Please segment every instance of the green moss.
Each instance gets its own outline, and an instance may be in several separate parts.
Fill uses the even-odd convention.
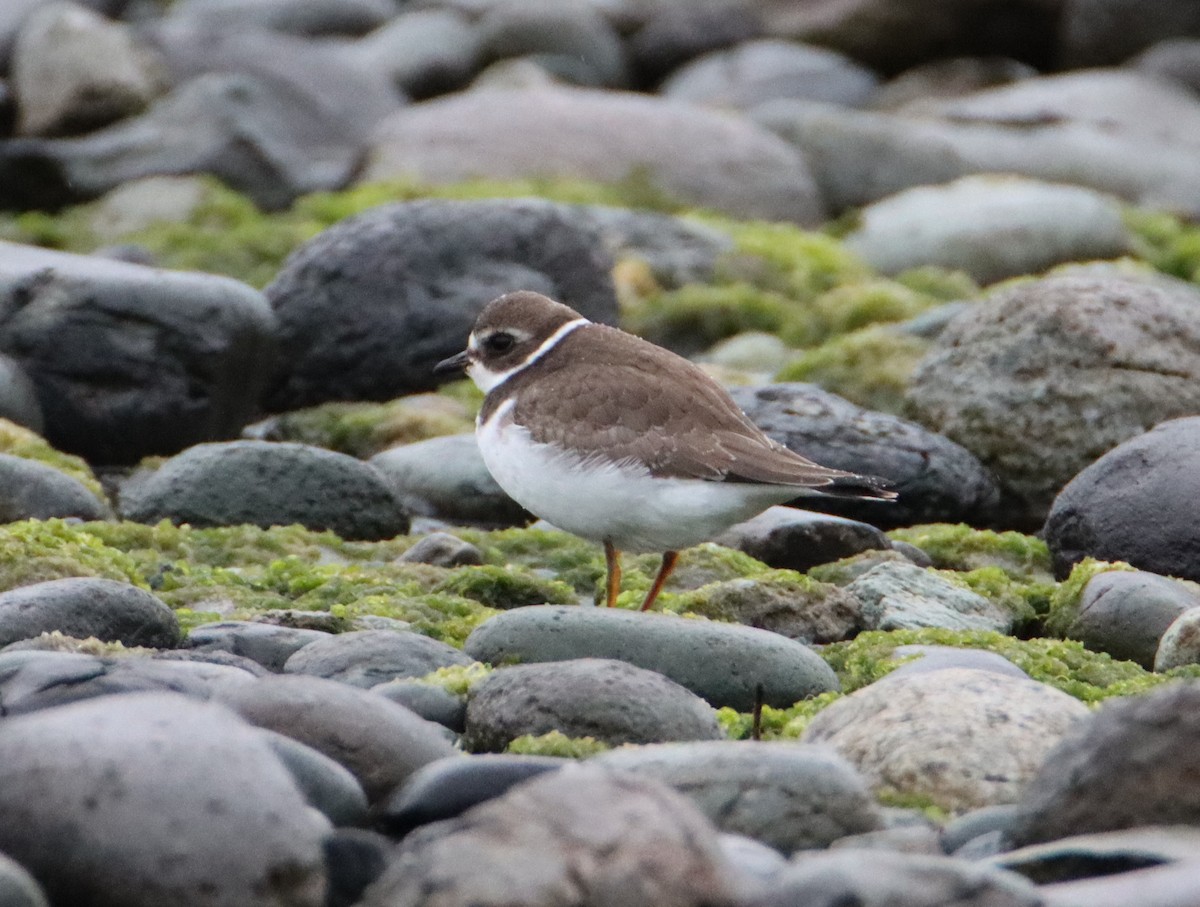
[[[439,393],[414,395],[383,403],[331,403],[286,413],[273,420],[270,435],[271,440],[292,441],[326,448],[364,459],[389,448],[434,437],[473,431],[475,413],[458,400]]]
[[[493,669],[489,666],[478,662],[474,662],[468,665],[455,665],[442,667],[420,678],[420,682],[439,687],[456,696],[464,696],[468,694],[471,688],[489,676]]]
[[[1091,558],[1086,558],[1074,566],[1069,576],[1057,587],[1050,601],[1049,613],[1045,623],[1045,631],[1053,636],[1065,637],[1078,616],[1080,604],[1085,587],[1092,578],[1101,573],[1112,571],[1130,571],[1136,569],[1127,563],[1102,561]]]
[[[44,463],[78,480],[102,501],[107,501],[101,485],[87,463],[79,457],[58,451],[34,431],[0,417],[0,452]]]
[[[843,694],[839,692],[826,692],[809,699],[803,700],[786,709],[763,706],[760,727],[762,740],[797,739],[801,736],[813,717],[833,702],[841,698]],[[718,709],[717,719],[728,737],[737,740],[752,739],[753,717],[751,713],[740,713],[728,707]]]
[[[135,646],[125,646],[121,641],[104,641],[95,637],[77,638],[65,635],[56,630],[21,641],[21,648],[28,649],[84,654],[102,657],[115,657],[153,654],[154,649]]]
[[[466,529],[456,532],[460,537],[478,547],[483,554],[485,563],[498,566],[515,565],[535,569],[546,569],[552,572],[558,581],[565,583],[581,594],[593,594],[606,575],[602,547],[565,532],[537,529],[515,528],[490,532]]]
[[[943,826],[954,817],[955,813],[935,803],[930,795],[913,792],[903,792],[886,785],[874,791],[877,802],[886,807],[920,812],[925,818],[936,826]]]
[[[542,579],[519,567],[484,565],[458,568],[435,587],[433,592],[457,595],[477,601],[489,607],[504,610],[530,605],[549,604],[570,604],[575,602],[575,593],[572,587],[561,581]]]
[[[989,566],[963,572],[943,572],[944,576],[965,586],[985,598],[1006,608],[1014,617],[1014,633],[1021,635],[1036,628],[1038,621],[1048,613],[1051,599],[1057,587],[1050,580],[1023,582],[1016,580],[1001,566]]]
[[[145,587],[146,583],[134,559],[116,548],[108,546],[98,538],[61,519],[21,521],[0,526],[0,591],[44,581],[70,577],[97,577],[133,583]]]
[[[722,283],[748,282],[765,290],[772,290],[791,300],[806,302],[841,284],[870,277],[870,268],[834,238],[820,233],[802,230],[794,225],[756,221],[742,222],[711,216],[698,219],[729,234],[734,241],[735,251],[718,261],[717,280]]]
[[[1200,282],[1200,227],[1185,222],[1177,216],[1163,212],[1131,208],[1126,208],[1124,214],[1125,224],[1132,234],[1135,253],[1157,269],[1171,275],[1192,282]]]
[[[976,529],[965,524],[927,524],[890,531],[889,537],[915,546],[925,552],[939,569],[966,571],[993,566],[998,567],[1013,579],[1045,581],[1051,579],[1051,561],[1048,547],[1042,539],[1012,531],[998,532]]]
[[[824,327],[825,335],[821,340],[855,331],[873,324],[903,321],[911,318],[923,311],[941,303],[936,297],[920,293],[895,281],[879,278],[841,285],[823,293],[812,304]]]
[[[778,382],[799,381],[815,383],[864,407],[885,412],[899,413],[912,374],[929,347],[930,341],[904,333],[886,325],[874,325],[830,340],[821,346],[803,353],[775,377]]]
[[[895,276],[895,282],[933,300],[935,304],[963,300],[978,299],[982,294],[981,288],[965,271],[949,270],[935,266],[922,266],[907,270]]]
[[[548,756],[572,759],[584,759],[609,750],[610,746],[591,737],[571,738],[558,731],[553,731],[540,735],[524,735],[515,739],[509,743],[505,751],[512,754]]]

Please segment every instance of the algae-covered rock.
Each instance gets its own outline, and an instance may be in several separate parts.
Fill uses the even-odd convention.
[[[974,528],[965,524],[929,524],[893,530],[888,534],[892,539],[909,543],[921,549],[932,559],[934,566],[940,569],[967,571],[990,566],[999,567],[1015,579],[1049,579],[1051,566],[1049,549],[1042,539],[1012,531],[998,532]]]
[[[56,450],[40,435],[30,429],[6,419],[0,418],[0,452],[44,463],[77,480],[103,502],[105,497],[102,487],[89,465],[83,458]]]

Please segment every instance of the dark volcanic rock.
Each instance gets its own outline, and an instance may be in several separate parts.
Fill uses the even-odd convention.
[[[170,454],[198,442],[234,436],[256,411],[257,398],[273,364],[275,319],[260,293],[236,281],[212,275],[174,272],[0,242],[0,349],[22,366],[34,383],[44,415],[47,440],[56,447],[105,464],[135,463],[144,456]]]
[[[126,487],[120,505],[125,518],[151,524],[163,519],[200,526],[219,526],[246,523],[265,527],[298,523],[314,530],[331,530],[346,539],[379,540],[406,533],[410,518],[378,471],[350,456],[307,445],[254,441],[239,441],[195,446],[168,461],[153,474]]]
[[[186,647],[199,652],[216,652],[223,651],[248,658],[277,673],[282,671],[285,663],[296,651],[314,641],[328,638],[330,634],[317,630],[289,627],[250,621],[223,621],[194,627],[183,642]]]
[[[808,496],[797,500],[797,506],[850,518],[884,528],[932,522],[968,522],[977,525],[988,521],[999,496],[995,481],[972,453],[950,440],[915,423],[887,414],[866,410],[810,384],[786,383],[754,388],[734,388],[731,394],[755,423],[778,442],[823,465],[889,479],[900,497],[890,504]]]
[[[95,637],[105,641],[119,641],[128,646],[170,648],[178,644],[180,633],[178,620],[170,608],[150,593],[130,584],[105,579],[80,577],[48,581],[12,589],[0,594],[0,646],[19,640],[55,631],[77,638]]]
[[[450,645],[415,632],[398,632],[386,630],[365,630],[343,633],[310,643],[290,657],[284,667],[284,673],[324,677],[359,687],[369,688],[396,678],[420,677],[445,666],[470,664],[472,660]]]
[[[734,526],[715,539],[716,543],[740,550],[773,567],[805,572],[814,566],[842,559],[867,550],[888,549],[892,546],[886,536],[873,526],[857,521],[782,507],[772,507],[755,517]]]
[[[1167,421],[1109,451],[1073,478],[1053,502],[1044,530],[1057,577],[1063,578],[1075,563],[1087,556],[1110,561],[1122,560],[1149,572],[1200,581],[1200,529],[1190,505],[1200,489],[1200,416]]]
[[[267,292],[280,322],[284,368],[266,404],[277,411],[333,400],[383,400],[435,386],[432,366],[463,348],[478,312],[491,299],[509,290],[536,290],[571,306],[593,320],[612,323],[616,317],[616,301],[609,273],[612,263],[594,229],[578,226],[571,207],[538,200],[496,200],[464,202],[433,200],[383,206],[340,223],[294,251]]]
[[[76,517],[87,520],[100,520],[111,516],[108,506],[77,479],[43,463],[7,454],[0,454],[0,523],[29,519],[47,519],[57,517]]]

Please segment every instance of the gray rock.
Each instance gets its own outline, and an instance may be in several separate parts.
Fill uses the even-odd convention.
[[[748,836],[788,855],[798,850],[825,848],[841,837],[877,829],[882,823],[879,809],[861,776],[847,761],[827,747],[782,742],[721,741],[698,743],[666,744],[618,749],[592,758],[589,763],[664,782],[688,797],[720,830]]]
[[[446,532],[433,532],[421,538],[397,560],[403,563],[421,563],[444,567],[479,565],[483,564],[483,555],[478,547]]]
[[[898,907],[1042,907],[1044,902],[1036,887],[1015,873],[948,857],[845,848],[823,853],[805,855],[779,874],[771,891],[749,903],[748,907],[790,907],[797,904],[814,907],[834,907],[841,904]]]
[[[687,740],[709,740],[723,737],[713,709],[695,694],[658,673],[620,661],[595,657],[500,668],[470,689],[463,744],[471,752],[500,752],[517,737],[558,731],[570,738],[590,737],[612,745]]]
[[[728,706],[744,711],[754,706],[758,689],[763,703],[786,708],[801,699],[838,688],[836,674],[808,647],[768,631],[707,621],[693,621],[660,614],[627,612],[612,609],[548,606],[535,606],[509,610],[482,623],[468,638],[463,650],[474,659],[491,663],[555,661],[585,657],[614,658],[663,674],[718,707]]]
[[[357,42],[352,49],[362,68],[387,76],[398,89],[411,97],[421,99],[460,88],[466,84],[479,65],[480,41],[476,28],[465,15],[452,9],[430,8],[401,13]]]
[[[771,438],[822,464],[862,474],[879,475],[891,481],[900,499],[888,504],[826,498],[805,498],[804,506],[886,528],[930,522],[986,522],[1000,496],[995,481],[974,455],[958,444],[914,422],[862,408],[811,384],[783,383],[754,388],[735,388],[732,392],[736,402]]]
[[[1079,640],[1090,649],[1105,652],[1117,659],[1134,661],[1146,668],[1152,668],[1163,636],[1172,623],[1186,611],[1200,606],[1200,592],[1166,577],[1144,572],[1108,571],[1092,577],[1083,589],[1078,614],[1066,629],[1066,637]]]
[[[865,628],[883,630],[914,629],[932,627],[960,630],[989,630],[1007,633],[1012,629],[1014,615],[1006,608],[992,602],[982,596],[931,571],[906,562],[888,562],[877,565],[847,586],[846,590],[862,602],[862,621]]]
[[[213,275],[173,272],[0,242],[0,348],[22,366],[34,383],[44,413],[47,440],[58,449],[82,455],[92,463],[129,464],[149,455],[170,454],[197,442],[235,435],[251,417],[273,361],[275,320],[261,294],[240,282]]]
[[[214,28],[231,33],[244,32],[251,29],[264,28],[301,35],[315,36],[336,35],[359,35],[384,24],[396,11],[390,0],[257,0],[249,4],[236,0],[180,0],[171,6],[171,18]]]
[[[148,657],[157,661],[163,660],[205,665],[213,665],[236,668],[254,677],[267,676],[273,672],[252,659],[229,652],[221,651],[204,652],[187,649],[170,649],[155,652]],[[15,643],[1,651],[9,651],[45,641],[53,643],[53,637],[39,637],[19,643]]]
[[[1111,561],[1125,561],[1144,571],[1200,581],[1200,560],[1196,552],[1197,526],[1188,516],[1186,503],[1193,489],[1200,488],[1200,459],[1192,445],[1200,431],[1200,417],[1172,419],[1111,449],[1072,479],[1055,499],[1043,529],[1057,576],[1064,577],[1075,563],[1088,556]]]
[[[975,809],[953,818],[942,827],[940,837],[945,854],[953,854],[981,836],[995,833],[1006,834],[1015,819],[1017,807],[1013,804],[1004,804]]]
[[[555,177],[580,178],[601,182],[644,181],[649,187],[689,203],[741,217],[791,221],[809,226],[823,219],[822,203],[801,156],[794,148],[763,129],[738,117],[637,94],[560,88],[545,88],[528,91],[485,90],[415,105],[384,120],[370,148],[361,178],[365,181],[393,179],[401,175],[427,182],[451,182],[473,177],[508,179]]]
[[[723,855],[736,871],[733,881],[737,884],[737,904],[747,902],[768,890],[778,875],[787,865],[787,861],[777,850],[751,838],[742,835],[723,833],[718,838]]]
[[[647,14],[627,39],[626,48],[639,86],[648,88],[658,85],[664,77],[690,60],[709,52],[732,46],[762,36],[763,27],[758,14],[751,4],[727,0],[717,2],[680,4],[666,3],[632,4]]]
[[[928,824],[911,823],[884,827],[878,830],[844,836],[830,845],[830,849],[840,849],[884,851],[908,854],[944,855],[940,846],[936,830]]]
[[[0,647],[18,640],[56,631],[78,638],[94,637],[104,641],[120,642],[128,646],[171,648],[178,644],[180,637],[179,623],[173,611],[155,596],[131,584],[99,578],[78,577],[47,581],[11,589],[0,594]]]
[[[383,476],[407,509],[414,513],[442,519],[502,525],[520,525],[528,521],[527,513],[500,488],[483,461],[473,433],[437,437],[393,448],[375,455],[369,461]]]
[[[266,292],[279,318],[285,368],[266,403],[278,411],[333,400],[383,400],[436,386],[432,368],[439,360],[462,350],[479,311],[490,299],[507,291],[526,289],[545,293],[599,322],[616,321],[616,299],[609,274],[612,264],[594,230],[578,222],[573,208],[537,199],[467,201],[429,200],[382,206],[333,226],[292,253]],[[394,337],[405,337],[405,343],[388,342]]]
[[[125,250],[131,251],[142,247],[121,245],[121,240],[132,233],[166,223],[182,223],[195,215],[202,205],[211,200],[214,194],[210,183],[200,176],[155,176],[124,183],[105,195],[94,204],[88,219],[88,227],[98,240],[119,245],[109,247],[108,257],[117,257],[113,254]]]
[[[924,62],[903,72],[880,87],[871,97],[869,106],[876,110],[898,110],[909,104],[931,98],[950,98],[964,96],[980,90],[1008,84],[1038,75],[1038,71],[1024,62],[1008,57],[998,56],[977,57],[969,56]]]
[[[482,56],[486,61],[514,57],[528,57],[555,75],[577,84],[601,87],[621,87],[628,79],[622,44],[617,32],[599,12],[585,3],[563,3],[556,0],[526,0],[520,3],[509,3],[492,6],[476,24]]]
[[[744,522],[737,524],[715,539],[716,543],[742,551],[772,567],[805,572],[814,566],[848,557],[865,550],[886,549],[892,547],[885,534],[874,527],[862,522],[780,506],[775,506]]]
[[[172,692],[203,700],[213,697],[218,688],[254,682],[254,675],[236,667],[134,656],[104,657],[54,651],[20,650],[15,648],[0,652],[0,712],[6,715],[23,714],[88,699],[119,694],[147,692]]]
[[[201,652],[223,651],[249,658],[273,672],[279,673],[290,656],[308,643],[327,638],[328,634],[322,631],[247,621],[223,621],[195,626],[182,643],[189,648]]]
[[[440,727],[422,719],[409,710],[371,692],[321,678],[297,676],[272,676],[249,683],[221,688],[219,699],[252,723],[290,736],[344,765],[357,778],[372,803],[381,799],[419,767],[456,752],[442,734]]]
[[[950,668],[939,671],[911,674],[865,687],[820,711],[803,733],[803,741],[832,745],[863,773],[873,789],[926,798],[943,809],[957,811],[1015,801],[1059,739],[1090,712],[1078,700],[1035,681],[974,669]]]
[[[661,784],[586,766],[569,765],[560,771],[546,773],[447,822],[437,823],[408,836],[381,878],[367,890],[362,907],[414,907],[429,904],[429,892],[435,889],[439,903],[459,907],[497,907],[514,904],[542,907],[567,904],[621,905],[625,907],[732,907],[733,891],[715,830],[687,800]]]
[[[392,856],[394,842],[383,834],[363,828],[340,828],[334,830],[326,839],[324,843],[329,882],[326,898],[326,907],[351,907],[359,902],[366,888],[380,876]]]
[[[359,825],[366,821],[368,810],[366,795],[355,777],[339,763],[313,748],[275,731],[260,729],[276,755],[288,770],[308,804],[319,811],[335,826]]]
[[[347,455],[307,445],[256,441],[236,441],[195,446],[166,462],[149,477],[124,491],[121,503],[122,514],[129,520],[154,523],[162,519],[199,526],[250,524],[266,527],[298,523],[314,530],[331,530],[346,539],[377,540],[406,533],[410,519],[379,471]]]
[[[288,658],[283,673],[323,677],[367,689],[394,679],[421,677],[441,667],[470,664],[472,660],[450,645],[415,632],[396,632],[385,630],[367,630],[343,633],[312,642]]]
[[[1075,835],[1041,844],[1026,846],[999,856],[993,861],[996,865],[1015,871],[1038,883],[1061,882],[1127,872],[1131,870],[1175,863],[1189,863],[1194,867],[1200,864],[1200,830],[1184,825],[1154,825],[1089,834]]]
[[[865,103],[877,85],[877,77],[869,70],[843,55],[820,47],[775,39],[761,39],[740,44],[730,49],[711,52],[677,69],[660,87],[660,94],[673,100],[739,110],[778,98],[800,98],[854,107]]]
[[[1135,0],[1071,0],[1064,4],[1060,36],[1059,59],[1063,68],[1099,67],[1123,62],[1136,53],[1163,39],[1185,36],[1200,37],[1200,9],[1185,0],[1158,0],[1150,17],[1145,15],[1145,9]]]
[[[1200,663],[1200,608],[1193,607],[1180,614],[1168,627],[1162,636],[1155,657],[1153,667],[1156,672],[1163,672],[1182,665]]]
[[[1022,794],[1019,813],[1010,837],[1018,845],[1056,840],[1067,836],[1149,825],[1196,825],[1200,810],[1200,792],[1189,782],[1191,759],[1200,738],[1200,683],[1188,681],[1163,686],[1143,695],[1113,699],[1063,737],[1047,755],[1041,768]]]
[[[945,185],[913,188],[875,203],[863,211],[858,226],[844,239],[847,246],[875,269],[890,275],[925,264],[964,271],[982,285],[1011,277],[1039,272],[1061,262],[1113,258],[1130,252],[1132,239],[1122,220],[1122,209],[1115,199],[1081,187],[1043,183],[1022,178],[990,175],[965,177]]]
[[[262,735],[224,709],[171,694],[113,696],[5,720],[0,738],[0,848],[30,869],[55,904],[119,903],[133,907],[161,904],[260,907],[282,904],[322,906],[326,873],[320,844],[330,825],[304,802],[293,781]]]
[[[1158,42],[1126,64],[1135,68],[1139,71],[1158,78],[1171,80],[1185,87],[1194,93],[1200,93],[1200,36],[1192,38],[1170,38]]]
[[[0,903],[7,907],[49,907],[49,903],[41,887],[25,868],[7,856],[0,854]]]
[[[400,787],[377,806],[373,814],[377,822],[390,834],[402,836],[423,825],[455,817],[472,807],[502,795],[515,785],[549,771],[554,771],[568,764],[567,760],[548,757],[500,754],[478,754],[468,758],[452,757],[433,762],[418,770]]]
[[[1019,285],[992,295],[982,305],[956,318],[937,339],[912,378],[905,405],[918,421],[963,445],[992,470],[1006,495],[998,522],[1010,528],[1034,528],[1044,520],[1056,493],[1079,471],[1118,444],[1161,421],[1200,410],[1200,321],[1195,315],[1200,298],[1195,286],[1118,277],[1052,277]],[[1129,520],[1136,532],[1149,541],[1143,520]],[[1176,573],[1150,564],[1137,564],[1153,572]],[[1160,522],[1162,503],[1153,504],[1154,523]],[[1124,496],[1127,485],[1106,486]],[[1135,501],[1146,502],[1145,490],[1140,487]],[[1059,551],[1058,569],[1068,562]],[[1051,545],[1062,550],[1066,538]]]
[[[966,668],[997,673],[1014,677],[1028,678],[1026,672],[1001,655],[986,650],[933,645],[907,645],[896,647],[892,652],[892,659],[910,659],[880,679],[885,681],[913,674],[956,668]]]
[[[1135,903],[1142,907],[1186,907],[1196,896],[1196,874],[1200,869],[1200,862],[1193,860],[1065,883],[1039,887],[1048,907],[1123,907]]]
[[[36,395],[36,390],[31,379],[21,366],[9,356],[0,355],[0,419],[4,419],[26,427],[40,434],[44,433],[44,424],[41,406]]]
[[[18,132],[28,135],[58,135],[85,132],[141,111],[165,86],[165,74],[159,61],[145,48],[138,45],[126,27],[73,3],[59,2],[42,5],[25,19],[14,45],[11,68],[12,84],[19,102]]]
[[[411,710],[421,717],[461,734],[465,727],[466,711],[466,698],[453,693],[443,687],[410,679],[397,679],[373,686],[372,691]]]
[[[110,508],[79,480],[45,463],[8,454],[0,454],[0,524],[29,519],[45,519],[74,517],[86,520],[102,520],[112,516]]]
[[[21,26],[26,18],[37,8],[53,0],[12,0],[0,6],[0,71],[8,72],[10,65],[10,57],[13,45]]]

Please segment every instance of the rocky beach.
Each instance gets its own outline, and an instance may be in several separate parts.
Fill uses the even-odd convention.
[[[0,907],[1196,907],[1200,901],[1200,12],[1182,0],[0,0]],[[516,289],[539,292],[700,363],[772,439],[826,466],[887,479],[898,501],[797,498],[685,551],[652,612],[637,612],[659,566],[656,554],[628,555],[617,608],[606,608],[603,548],[535,519],[486,470],[472,432],[483,395],[467,380],[442,381],[432,367],[460,350],[487,301]]]

